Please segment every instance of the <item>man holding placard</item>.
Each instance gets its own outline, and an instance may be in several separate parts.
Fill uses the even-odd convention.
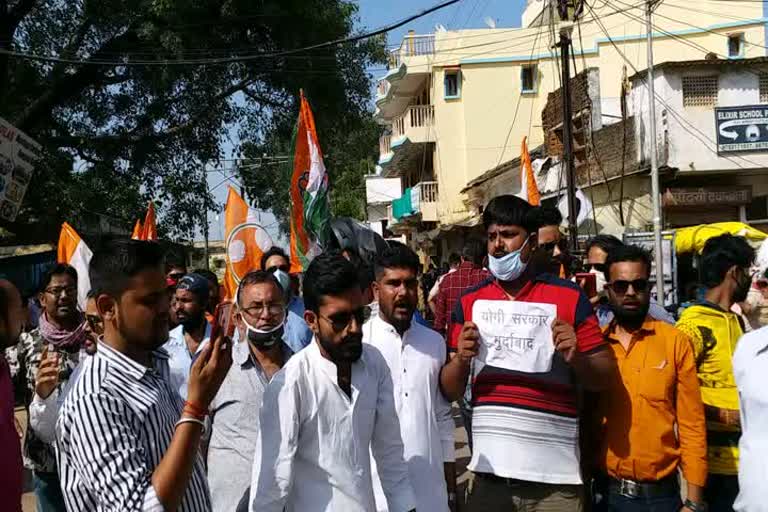
[[[577,382],[582,388],[598,391],[614,377],[615,362],[603,339],[589,300],[577,285],[540,271],[548,255],[537,250],[537,223],[527,202],[513,195],[495,197],[486,207],[483,214],[491,278],[466,292],[458,302],[453,314],[454,326],[449,335],[449,345],[455,353],[441,372],[441,390],[450,401],[460,397],[471,372],[473,387],[473,451],[469,469],[475,473],[467,492],[467,502],[473,510],[515,510],[580,511],[584,502],[578,444]]]

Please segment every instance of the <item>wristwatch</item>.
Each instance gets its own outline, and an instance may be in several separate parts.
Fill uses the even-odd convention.
[[[689,509],[693,512],[707,512],[708,507],[707,507],[706,503],[702,502],[694,502],[687,498],[683,506]]]

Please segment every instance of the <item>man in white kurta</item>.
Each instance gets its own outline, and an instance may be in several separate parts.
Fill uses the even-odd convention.
[[[443,397],[439,389],[440,371],[446,359],[446,343],[438,333],[412,320],[418,301],[418,257],[412,250],[402,244],[391,244],[390,248],[376,256],[374,289],[379,303],[379,312],[363,326],[363,343],[374,347],[382,354],[392,376],[395,403],[404,447],[404,456],[416,498],[417,510],[440,512],[449,511],[449,503],[455,503],[455,476],[446,484],[446,474],[455,474],[454,424],[449,403]],[[378,512],[389,511],[378,481],[378,471],[374,465],[374,488]]]
[[[340,256],[322,254],[314,259],[306,272],[304,281],[305,317],[315,336],[311,344],[290,359],[267,386],[260,415],[260,434],[256,444],[250,495],[250,512],[371,512],[375,507],[371,476],[371,448],[380,470],[380,477],[390,512],[408,512],[416,507],[407,467],[403,459],[403,447],[393,394],[392,379],[386,362],[378,350],[361,342],[364,311],[363,295],[356,280],[357,272],[352,264]]]

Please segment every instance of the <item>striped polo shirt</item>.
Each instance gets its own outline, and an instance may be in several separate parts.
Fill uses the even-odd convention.
[[[579,465],[578,431],[579,427],[576,383],[573,372],[559,353],[555,352],[550,371],[543,373],[525,373],[473,362],[473,451],[469,469],[475,472],[494,474],[501,477],[551,484],[582,484]],[[549,274],[542,274],[525,285],[515,297],[514,301],[554,304],[557,309],[557,317],[574,326],[577,337],[577,350],[584,355],[607,349],[590,301],[578,285]],[[476,300],[510,300],[495,279],[491,278],[466,292],[460,299],[453,313],[454,326],[449,339],[450,347],[455,350],[461,328],[465,321],[472,321],[472,309]]]
[[[136,362],[104,343],[100,343],[97,353],[85,361],[80,377],[64,401],[56,426],[56,450],[62,490],[68,510],[109,511],[163,511],[151,482],[152,474],[168,449],[178,420],[182,415],[183,402],[170,383],[167,351],[160,349],[153,352],[154,368],[148,368]],[[202,458],[198,455],[179,510],[196,512],[210,510],[211,506]]]

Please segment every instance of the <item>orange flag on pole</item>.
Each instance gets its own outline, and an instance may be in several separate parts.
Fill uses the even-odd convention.
[[[70,265],[76,269],[78,276],[78,305],[84,310],[88,292],[90,291],[89,266],[93,253],[83,241],[77,232],[66,222],[62,226],[58,242],[57,255],[57,261],[60,263],[65,263]]]
[[[158,239],[157,234],[156,222],[156,218],[154,206],[152,202],[150,202],[147,211],[143,225],[140,239],[146,241],[155,241]]]
[[[225,211],[225,232],[226,266],[224,280],[225,293],[228,298],[234,298],[237,287],[242,277],[249,272],[260,268],[261,258],[264,252],[273,246],[272,238],[262,226],[258,224],[256,214],[233,188],[229,187]]]
[[[131,237],[131,239],[136,240],[141,240],[141,238],[143,227],[141,221],[142,220],[137,220],[134,226],[133,231]]]
[[[533,170],[527,143],[527,137],[524,137],[522,142],[521,155],[521,162],[520,166],[521,172],[521,190],[519,196],[534,206],[540,206],[540,196]]]

